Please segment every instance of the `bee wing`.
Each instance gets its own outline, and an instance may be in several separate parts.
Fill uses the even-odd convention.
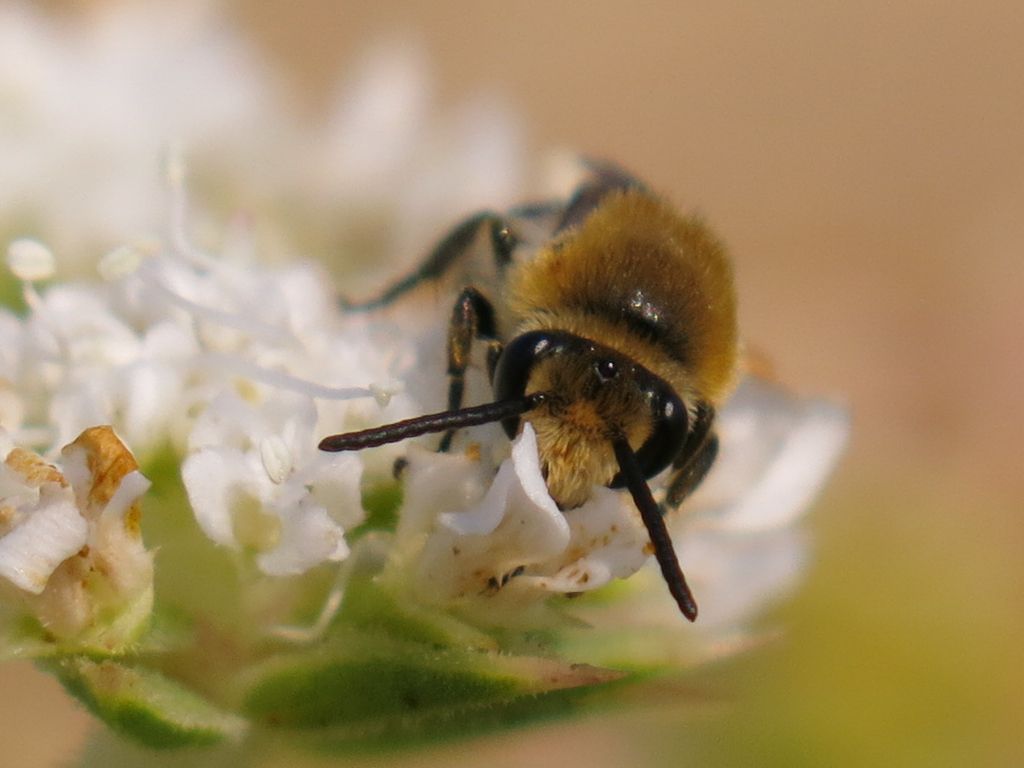
[[[765,380],[750,376],[746,378],[718,415],[719,455],[711,472],[686,504],[689,514],[683,516],[693,525],[707,524],[719,530],[734,531],[766,531],[787,526],[806,511],[839,458],[848,439],[850,424],[848,411],[840,405],[826,400],[798,397]]]
[[[556,234],[578,225],[597,207],[608,194],[621,190],[644,188],[643,184],[630,174],[614,164],[590,158],[583,158],[580,163],[586,175],[584,182],[579,185],[566,207],[556,228]]]

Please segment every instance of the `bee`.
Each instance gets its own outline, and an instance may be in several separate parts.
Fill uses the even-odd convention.
[[[345,306],[356,311],[384,307],[425,282],[435,281],[455,270],[467,276],[453,306],[447,337],[448,410],[357,432],[325,437],[319,447],[326,451],[358,450],[429,433],[443,433],[438,450],[448,451],[458,429],[499,420],[510,439],[515,437],[526,419],[536,432],[540,464],[550,494],[562,511],[583,505],[594,485],[627,489],[639,511],[668,589],[687,620],[696,620],[698,606],[683,574],[663,517],[699,486],[718,454],[714,413],[732,389],[738,362],[736,303],[731,266],[721,243],[698,217],[683,214],[630,175],[610,165],[591,165],[589,176],[566,202],[526,205],[502,215],[486,212],[470,217],[445,237],[418,269],[371,300]],[[471,349],[476,342],[485,345],[494,401],[466,408],[463,402]],[[662,502],[656,501],[647,480],[669,469]],[[482,262],[471,257],[472,245],[485,237],[488,255]]]

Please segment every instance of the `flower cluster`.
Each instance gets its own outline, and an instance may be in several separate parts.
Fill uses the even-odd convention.
[[[253,552],[263,572],[280,575],[300,573],[321,562],[345,557],[344,526],[358,523],[362,516],[359,495],[361,464],[355,457],[325,455],[315,450],[319,419],[344,426],[366,420],[377,399],[387,399],[394,355],[373,350],[372,336],[340,325],[323,277],[310,263],[256,270],[249,256],[212,258],[192,250],[145,253],[119,248],[100,265],[108,280],[51,285],[40,294],[28,279],[43,274],[26,255],[46,253],[41,244],[13,243],[8,263],[24,281],[29,312],[22,322],[10,316],[5,348],[19,351],[2,374],[11,387],[11,411],[24,417],[4,424],[17,441],[44,438],[43,448],[52,451],[94,424],[112,424],[143,461],[164,447],[185,454],[181,475],[200,526],[218,544]],[[354,375],[363,381],[379,381],[374,390],[345,385]],[[411,407],[400,394],[392,408],[400,412]]]
[[[214,4],[203,2],[120,4],[83,14],[76,24],[56,23],[28,2],[0,6],[0,115],[0,233],[8,237],[32,231],[60,254],[62,275],[88,275],[98,254],[126,240],[151,244],[164,229],[167,207],[157,159],[173,144],[189,156],[194,188],[206,204],[192,213],[195,229],[218,236],[220,218],[242,207],[258,221],[257,237],[276,251],[315,248],[322,253],[343,252],[347,263],[369,276],[385,261],[411,260],[444,223],[475,207],[499,207],[513,202],[523,177],[522,146],[514,114],[499,100],[480,96],[442,115],[432,108],[425,55],[413,45],[381,39],[356,56],[318,122],[298,112],[267,64],[221,16]]]
[[[42,235],[11,238],[4,286],[15,299],[0,319],[0,655],[36,657],[112,728],[156,747],[238,740],[256,728],[318,727],[329,745],[425,738],[522,714],[525,703],[577,704],[632,671],[671,673],[751,640],[758,611],[794,584],[805,559],[805,539],[795,526],[841,452],[847,431],[845,411],[824,401],[796,398],[759,379],[748,378],[720,414],[721,457],[698,493],[667,521],[703,613],[696,629],[682,622],[650,562],[648,536],[627,495],[601,487],[578,509],[560,511],[546,488],[529,422],[511,444],[495,424],[465,431],[451,454],[435,454],[426,440],[340,455],[317,451],[319,438],[436,410],[445,393],[443,300],[374,313],[345,312],[323,265],[291,255],[314,215],[340,222],[336,238],[351,271],[395,245],[412,255],[459,209],[491,204],[516,185],[516,148],[505,124],[475,109],[425,139],[418,68],[407,58],[376,54],[315,140],[281,117],[248,54],[234,44],[212,55],[191,62],[208,74],[205,87],[233,92],[234,101],[206,98],[224,112],[200,119],[170,100],[177,138],[217,137],[219,121],[266,126],[267,133],[229,147],[213,167],[197,150],[192,180],[217,172],[240,186],[271,135],[283,140],[276,176],[256,182],[246,213],[213,230],[223,202],[198,204],[186,198],[186,170],[179,152],[166,151],[163,193],[112,185],[125,207],[93,199],[70,215],[67,200],[22,173],[8,186],[44,213]],[[10,45],[0,45],[0,96],[20,89],[29,94],[11,138],[28,166],[66,165],[75,196],[97,179],[47,155],[46,143],[60,144],[71,158],[110,156],[110,175],[124,182],[155,157],[163,112],[135,125],[130,144],[117,143],[116,119],[89,135],[69,137],[23,130],[25,122],[56,126],[63,105],[50,88],[74,68],[100,104],[121,100],[129,83],[101,66],[100,48],[128,57],[144,23],[130,11],[114,16],[80,40],[70,65],[55,31],[25,12],[7,12]],[[178,17],[150,51],[152,68],[178,54],[188,17]],[[290,217],[268,204],[272,191],[319,202]],[[89,264],[92,245],[115,235],[123,242]],[[3,58],[17,44],[32,68],[10,68]],[[361,249],[368,221],[392,233]],[[470,397],[483,396],[484,375],[471,372]],[[218,231],[216,247],[197,245],[199,231]],[[3,213],[0,228],[17,230],[19,217]],[[234,93],[239,70],[248,86]]]

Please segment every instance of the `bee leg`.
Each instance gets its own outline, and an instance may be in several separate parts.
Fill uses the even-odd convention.
[[[449,383],[448,400],[448,411],[455,411],[462,407],[465,383],[465,373],[470,361],[470,355],[474,339],[486,339],[489,345],[488,356],[488,367],[493,369],[500,351],[500,343],[497,339],[493,307],[488,299],[476,288],[469,286],[461,291],[456,301],[449,326],[447,350]],[[445,431],[439,445],[439,450],[445,452],[449,449],[456,430]]]
[[[493,383],[496,367],[503,348],[502,343],[496,339],[490,339],[486,342],[488,344],[486,361],[489,380]]]
[[[698,453],[693,456],[690,461],[672,475],[666,494],[665,503],[669,509],[675,509],[699,486],[711,468],[718,453],[718,436],[713,434],[708,436]]]
[[[387,288],[376,297],[365,301],[354,302],[341,297],[339,301],[343,309],[355,311],[366,311],[385,307],[425,282],[441,277],[463,256],[470,252],[483,228],[490,231],[491,247],[495,249],[495,261],[509,260],[514,246],[514,238],[504,220],[495,213],[486,211],[475,214],[459,224],[446,235],[416,269]]]
[[[674,471],[670,478],[664,504],[670,509],[676,509],[701,483],[713,464],[718,452],[718,437],[712,430],[714,418],[714,408],[701,402],[697,408],[694,424],[682,448],[673,463]]]

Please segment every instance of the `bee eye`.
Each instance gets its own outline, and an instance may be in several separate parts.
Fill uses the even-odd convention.
[[[540,360],[551,355],[560,355],[571,342],[571,338],[554,332],[540,331],[531,331],[516,337],[504,347],[495,365],[493,376],[493,387],[496,400],[500,401],[517,398],[524,395],[533,366]],[[514,437],[518,432],[519,416],[514,416],[501,421],[509,437]]]
[[[599,378],[603,381],[608,381],[614,378],[618,375],[619,369],[615,361],[606,359],[595,362],[594,368]]]
[[[689,417],[685,406],[677,394],[664,384],[649,382],[648,394],[652,420],[653,432],[636,452],[636,459],[645,477],[649,479],[670,465],[682,448],[689,432]],[[620,471],[608,485],[613,488],[623,487],[625,481]]]

